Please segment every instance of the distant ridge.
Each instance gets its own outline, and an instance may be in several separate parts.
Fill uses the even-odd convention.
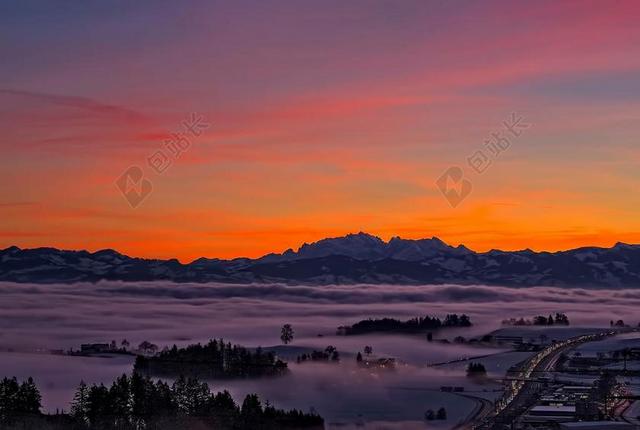
[[[340,237],[328,238],[309,244],[304,244],[296,251],[290,249],[280,254],[268,254],[257,259],[239,258],[229,260],[201,258],[185,265],[174,259],[166,260],[133,258],[109,249],[94,252],[61,250],[53,248],[20,249],[14,246],[0,251],[0,281],[31,283],[51,283],[96,282],[101,280],[144,281],[166,280],[175,282],[282,283],[314,285],[335,284],[458,284],[462,285],[479,284],[513,286],[550,286],[618,288],[640,288],[640,246],[618,243],[611,248],[587,247],[558,252],[510,251],[493,250],[482,253],[475,252],[462,245],[453,247],[435,237],[431,238],[412,240],[395,237],[386,242],[375,236],[361,232]]]

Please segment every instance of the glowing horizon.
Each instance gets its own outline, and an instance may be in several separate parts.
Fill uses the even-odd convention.
[[[410,239],[436,237],[453,246],[463,244],[474,251],[526,249],[555,251],[585,246],[612,246],[617,242],[640,243],[639,192],[640,80],[640,3],[632,1],[537,2],[532,6],[499,1],[480,3],[407,2],[323,3],[322,8],[291,1],[219,3],[194,1],[188,4],[124,2],[117,8],[90,1],[79,4],[21,3],[0,5],[0,20],[8,43],[0,43],[0,52],[7,61],[0,70],[0,122],[5,133],[0,141],[0,249],[10,246],[97,250],[111,248],[132,256],[192,260],[198,257],[254,257],[361,230],[388,240],[395,235]],[[514,112],[532,125],[493,160],[483,173],[474,172],[466,161]],[[162,174],[146,162],[194,113],[209,124]],[[451,166],[462,166],[474,189],[458,206],[452,207],[439,191],[436,180]],[[122,173],[134,164],[142,167],[154,190],[133,209],[115,184]]]

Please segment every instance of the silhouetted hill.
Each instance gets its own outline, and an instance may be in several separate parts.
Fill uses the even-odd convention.
[[[633,287],[640,287],[640,246],[619,243],[610,248],[586,247],[561,252],[507,251],[492,250],[484,253],[477,253],[463,246],[452,247],[437,238],[414,240],[394,238],[387,242],[369,234],[359,233],[303,245],[296,251],[288,250],[281,254],[269,254],[257,259],[239,258],[231,260],[201,258],[185,265],[176,260],[161,260],[133,258],[111,250],[103,250],[92,253],[85,251],[69,251],[52,248],[20,249],[14,246],[0,251],[0,281],[43,283],[95,281],[104,280],[143,281],[165,280],[177,282],[225,282],[230,283],[275,282],[313,284],[350,284],[363,283],[382,284],[478,284],[516,286]]]

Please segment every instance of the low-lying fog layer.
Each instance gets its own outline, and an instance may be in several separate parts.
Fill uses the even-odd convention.
[[[3,376],[34,376],[42,389],[46,409],[67,408],[75,387],[81,378],[90,383],[111,381],[118,374],[131,371],[130,357],[104,358],[56,356],[38,352],[54,349],[78,348],[81,343],[128,339],[133,346],[146,339],[159,345],[186,344],[218,337],[248,346],[273,346],[279,344],[280,327],[285,323],[293,324],[295,337],[290,349],[279,349],[284,356],[298,348],[322,348],[335,345],[343,357],[341,365],[290,363],[291,373],[282,379],[232,382],[212,381],[213,389],[228,389],[238,397],[248,392],[256,392],[279,407],[314,408],[332,423],[354,423],[365,421],[420,423],[426,409],[445,406],[449,411],[448,427],[465,418],[474,408],[474,399],[436,392],[440,385],[465,385],[487,398],[498,385],[471,386],[465,379],[463,365],[426,368],[425,364],[465,357],[501,353],[499,349],[429,343],[421,336],[335,336],[336,327],[366,318],[387,316],[403,319],[426,314],[443,317],[447,313],[467,313],[475,325],[468,329],[445,330],[435,335],[436,339],[477,336],[499,328],[501,319],[559,312],[567,312],[573,326],[606,327],[611,319],[625,319],[634,324],[640,302],[640,290],[599,290],[548,288],[519,289],[481,286],[333,286],[237,285],[103,282],[98,284],[44,285],[0,283],[0,350],[0,363]],[[354,354],[370,344],[378,357],[397,357],[403,363],[396,372],[373,374],[360,372],[354,365]],[[497,378],[510,365],[524,358],[521,353],[504,353],[487,359],[489,371]]]

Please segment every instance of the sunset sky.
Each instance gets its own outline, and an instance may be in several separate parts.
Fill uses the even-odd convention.
[[[474,250],[511,249],[557,250],[586,245],[610,246],[619,241],[640,244],[640,1],[554,1],[520,2],[432,1],[29,1],[0,2],[0,248],[51,246],[68,249],[112,248],[134,256],[171,258],[258,256],[329,236],[365,231],[387,239],[437,237],[453,245],[463,243]],[[189,140],[190,146],[160,174],[147,161],[180,131],[193,112],[211,126]],[[479,174],[467,162],[495,132],[502,133],[513,113],[530,125]],[[450,206],[435,183],[449,166],[461,166],[473,190],[457,207]],[[115,184],[129,166],[140,166],[153,191],[133,209]]]

